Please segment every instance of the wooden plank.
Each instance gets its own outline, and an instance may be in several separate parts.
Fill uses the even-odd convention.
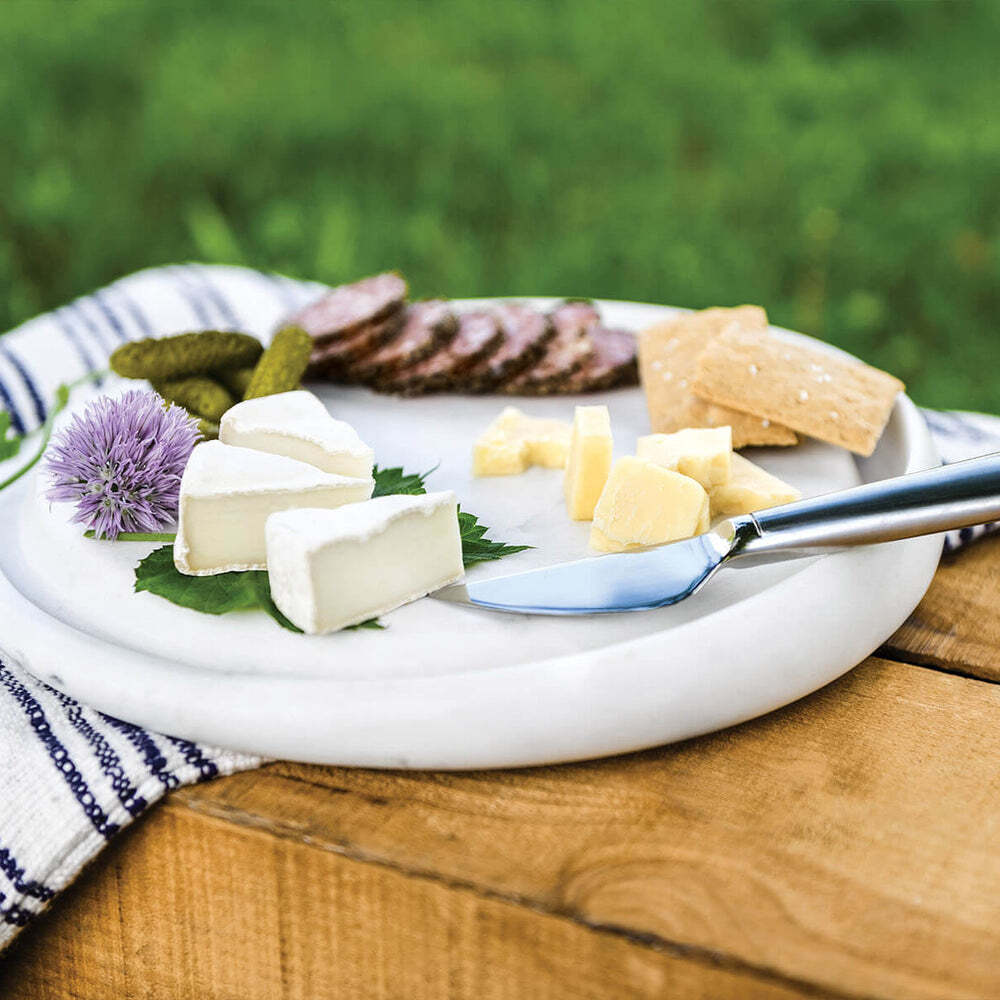
[[[885,645],[886,655],[996,682],[1000,679],[1000,536],[973,543],[965,550],[944,559],[924,599],[905,624]]]
[[[332,850],[467,885],[593,925],[619,927],[667,944],[725,954],[754,967],[852,993],[941,997],[1000,992],[1000,858],[980,833],[996,821],[999,689],[966,679],[885,661],[874,661],[794,707],[738,729],[670,748],[614,760],[566,767],[480,774],[397,774],[283,764],[227,784],[184,792],[190,808],[312,839]]]
[[[791,1000],[816,994],[700,955],[685,955],[431,879],[417,878],[384,866],[359,861],[271,830],[212,818],[178,803],[161,809],[89,871],[56,910],[0,964],[0,996],[28,1000],[147,1000],[356,1000],[638,1000],[657,997]]]
[[[1000,859],[993,845],[1000,777],[1000,686],[874,658],[837,683],[778,713],[720,734],[628,757],[569,766],[476,774],[381,772],[284,764],[179,792],[47,925],[34,930],[11,960],[29,983],[56,964],[63,985],[82,969],[99,968],[92,982],[126,983],[122,997],[148,976],[164,986],[155,996],[256,997],[283,995],[334,996],[727,996],[774,990],[841,996],[956,998],[1000,995]],[[30,997],[63,995],[38,989]]]

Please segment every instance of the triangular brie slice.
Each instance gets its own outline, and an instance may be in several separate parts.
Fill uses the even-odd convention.
[[[370,499],[374,486],[372,478],[350,477],[323,472],[311,465],[289,458],[213,441],[195,447],[181,481],[178,532],[174,547],[174,559],[177,570],[188,575],[210,575],[239,570],[266,569],[265,523],[270,513],[302,507],[333,508]]]
[[[275,514],[267,523],[267,551],[272,597],[279,609],[298,627],[310,634],[328,633],[381,615],[461,578],[464,574],[462,548],[455,495],[449,491],[415,496],[392,495],[333,511],[302,509]]]
[[[371,476],[373,464],[373,453],[350,425],[331,416],[322,402],[310,392],[300,390],[243,401],[228,410],[221,421],[219,438],[223,443],[284,456],[308,463],[326,472],[359,477]]]

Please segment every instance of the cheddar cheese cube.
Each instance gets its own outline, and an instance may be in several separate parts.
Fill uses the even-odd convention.
[[[571,439],[571,425],[567,421],[530,417],[515,407],[506,407],[481,435],[474,446],[473,459],[474,474],[478,476],[508,475],[522,473],[530,466],[537,465],[552,468],[565,468]]]
[[[708,497],[702,486],[693,479],[644,459],[626,456],[615,463],[595,509],[591,537],[592,547],[607,552],[609,544],[640,547],[654,546],[693,536],[706,526]]]
[[[711,518],[745,514],[791,502],[800,498],[800,492],[737,453],[732,456],[731,474],[728,482],[713,487],[710,492]]]
[[[613,444],[608,406],[596,405],[592,406],[577,406],[575,410],[570,449],[564,482],[564,493],[569,515],[573,520],[592,520],[594,509],[607,480],[611,466]]]
[[[690,428],[667,434],[651,434],[638,439],[636,457],[644,458],[697,480],[706,490],[726,482],[730,475],[732,448],[732,432],[729,426],[710,428]]]

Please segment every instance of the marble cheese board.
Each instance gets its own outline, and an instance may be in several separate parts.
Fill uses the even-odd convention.
[[[680,605],[655,611],[568,619],[501,614],[425,599],[385,616],[385,631],[365,630],[315,637],[287,633],[261,612],[206,616],[132,590],[133,567],[153,545],[86,540],[64,506],[45,502],[37,475],[0,494],[0,654],[60,689],[114,716],[158,730],[228,748],[303,761],[380,767],[457,769],[542,764],[618,753],[674,741],[739,723],[802,697],[849,670],[890,636],[917,604],[934,574],[941,548],[941,537],[922,538],[725,572],[704,591]],[[469,463],[474,438],[510,399],[445,395],[406,400],[320,383],[308,386],[375,449],[378,464],[432,472],[428,487],[454,490],[464,508],[477,514],[496,539],[534,549],[472,570],[472,579],[505,574],[587,556],[588,526],[566,519],[559,471],[536,468],[520,476],[474,479]],[[875,455],[863,460],[814,441],[792,449],[752,449],[748,455],[808,496],[929,467],[938,461],[928,432],[914,403],[901,395]],[[584,398],[610,406],[617,455],[630,453],[649,425],[641,390],[625,389]],[[602,301],[605,322],[638,330],[670,313],[668,307]],[[530,415],[571,418],[575,397],[519,400]],[[264,336],[278,318],[261,313],[257,333]]]

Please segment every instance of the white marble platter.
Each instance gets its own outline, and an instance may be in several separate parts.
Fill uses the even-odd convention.
[[[538,764],[607,755],[674,741],[739,723],[802,697],[849,670],[890,636],[917,604],[933,576],[942,545],[939,536],[724,572],[701,593],[680,605],[656,611],[580,618],[528,617],[484,611],[426,599],[384,617],[387,628],[307,638],[284,631],[261,612],[206,616],[132,590],[134,565],[154,546],[86,540],[63,507],[42,501],[36,478],[0,494],[0,653],[54,686],[110,714],[159,730],[220,746],[301,761],[399,768],[472,768]],[[528,552],[472,569],[473,579],[584,557],[588,527],[566,519],[559,471],[534,469],[522,476],[475,480],[469,471],[472,441],[509,399],[443,395],[407,401],[318,383],[312,388],[375,449],[378,463],[420,471],[434,468],[430,488],[451,489],[502,541],[536,546]],[[839,449],[813,442],[791,449],[755,450],[749,456],[810,495],[928,467],[937,462],[928,432],[913,402],[902,396],[873,458],[860,461]],[[618,455],[630,453],[648,424],[642,393],[634,388],[586,398],[610,405]],[[671,312],[667,307],[603,301],[606,323],[637,329]],[[574,397],[520,401],[530,414],[571,417]],[[262,316],[260,334],[274,322]]]

